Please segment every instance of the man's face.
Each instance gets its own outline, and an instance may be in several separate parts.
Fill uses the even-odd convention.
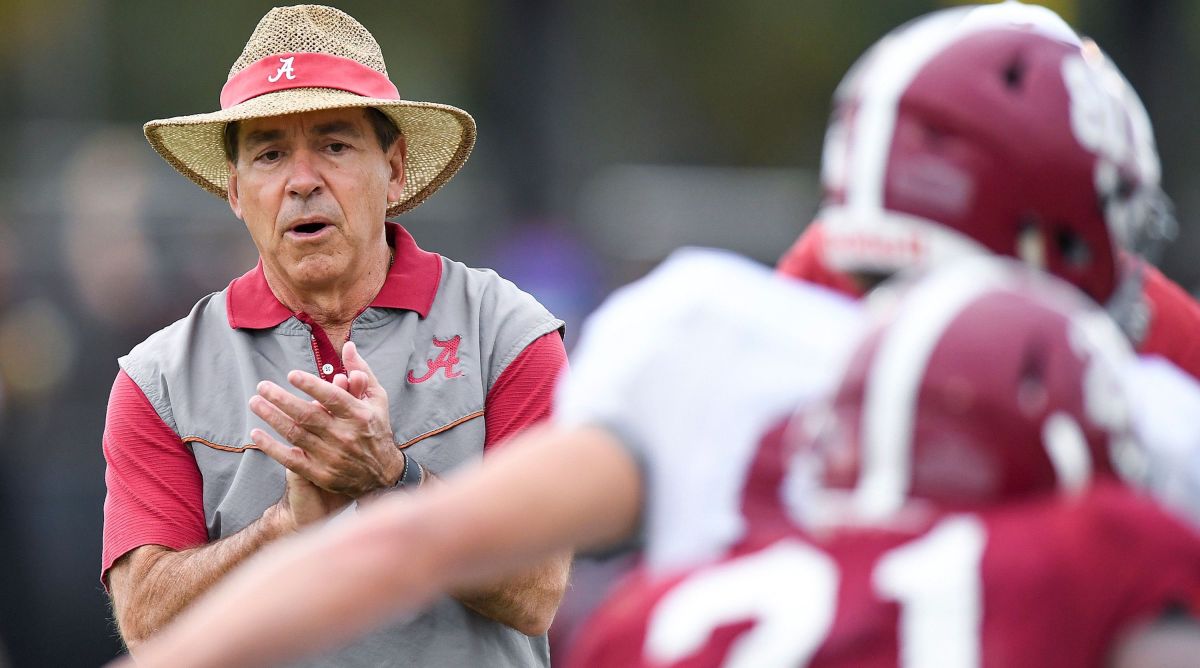
[[[384,152],[364,109],[334,109],[243,121],[238,127],[238,159],[231,166],[229,201],[235,215],[244,221],[271,276],[300,294],[349,286],[356,280],[383,239],[384,219],[388,201],[401,198],[404,180],[402,139]]]

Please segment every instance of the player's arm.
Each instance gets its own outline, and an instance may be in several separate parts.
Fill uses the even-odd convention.
[[[595,427],[538,427],[523,434],[483,463],[411,495],[391,495],[364,509],[356,518],[268,546],[179,617],[179,621],[144,646],[138,656],[140,666],[190,666],[263,665],[296,657],[333,645],[406,612],[415,612],[441,592],[478,586],[506,576],[522,566],[573,546],[581,548],[608,546],[624,540],[636,530],[643,489],[640,471],[633,458],[611,433]],[[213,642],[213,628],[222,628],[220,642]],[[228,625],[229,618],[243,619],[247,623]]]
[[[514,436],[538,423],[544,422],[550,416],[555,382],[567,366],[567,358],[561,335],[556,330],[540,337],[527,346],[504,370],[488,393],[485,409],[486,431],[485,458],[497,452]],[[572,552],[564,551],[484,586],[451,591],[451,595],[464,605],[482,615],[505,624],[527,635],[540,635],[548,630],[564,594],[569,578]]]
[[[500,622],[530,636],[542,635],[548,631],[565,591],[568,582],[573,551],[568,549],[554,553],[530,566],[523,567],[495,581],[481,585],[473,584],[464,588],[452,588],[449,593],[461,603],[479,614]]]

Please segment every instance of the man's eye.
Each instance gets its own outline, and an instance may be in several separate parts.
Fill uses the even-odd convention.
[[[343,143],[338,143],[336,142],[329,145],[328,150],[333,153],[340,153],[344,151],[350,147]]]
[[[258,160],[266,162],[273,162],[278,160],[282,155],[281,151],[275,150],[270,150],[262,153],[258,156]]]

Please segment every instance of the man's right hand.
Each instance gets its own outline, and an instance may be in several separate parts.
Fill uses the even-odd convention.
[[[348,505],[352,501],[349,497],[322,489],[299,474],[289,469],[285,469],[286,477],[286,488],[283,496],[279,503],[280,509],[293,530],[298,530],[305,526],[333,515]]]

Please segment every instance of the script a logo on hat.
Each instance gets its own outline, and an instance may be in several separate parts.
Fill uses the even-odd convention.
[[[414,376],[413,371],[409,370],[407,376],[408,383],[422,383],[430,379],[439,369],[444,370],[445,378],[455,378],[463,375],[461,371],[454,370],[454,365],[460,362],[457,352],[461,338],[460,334],[446,340],[441,340],[434,337],[432,342],[437,347],[441,349],[435,359],[426,361],[427,373],[420,377]]]
[[[282,64],[274,75],[268,77],[268,82],[273,83],[278,82],[284,75],[289,80],[294,80],[296,77],[293,70],[293,66],[294,56],[285,58],[281,57],[280,60]]]

